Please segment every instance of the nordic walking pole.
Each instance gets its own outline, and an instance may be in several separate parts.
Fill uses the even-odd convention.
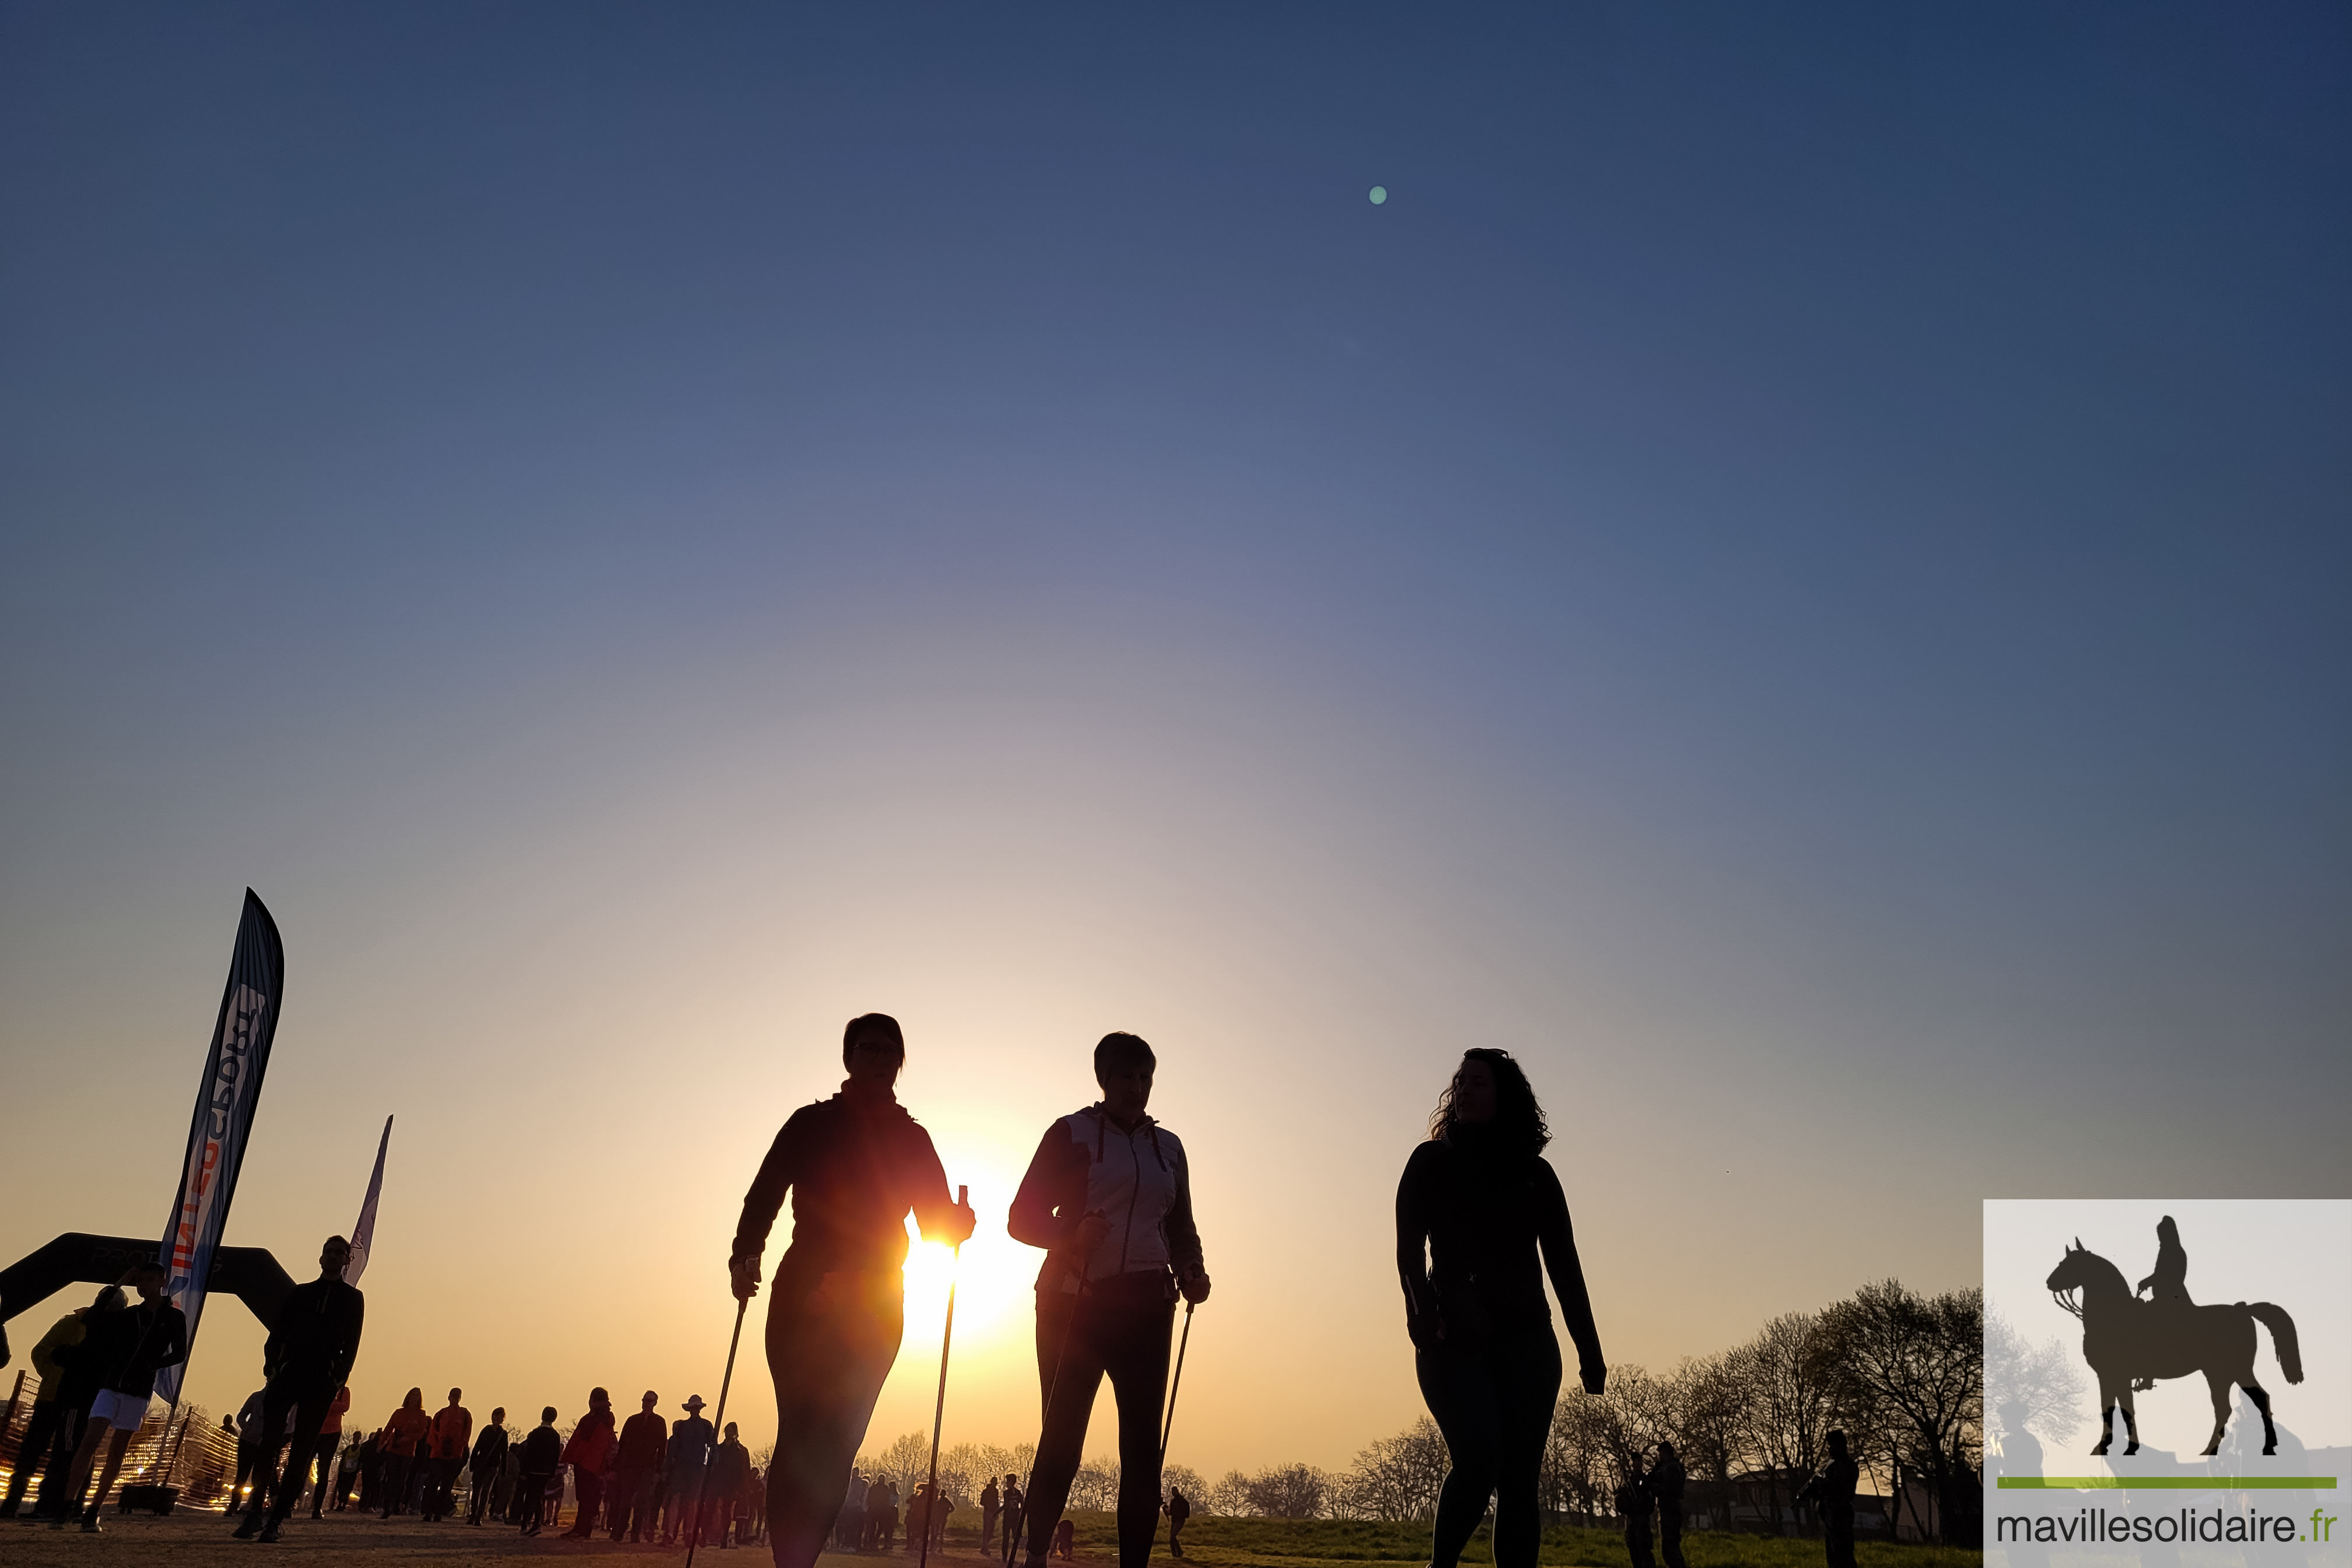
[[[952,1330],[957,1280],[954,1268],[960,1260],[960,1243],[951,1248],[951,1268],[943,1333],[940,1372],[935,1408],[933,1441],[930,1449],[928,1487],[929,1498],[924,1510],[923,1538],[919,1555],[919,1568],[927,1568],[929,1544],[932,1534],[932,1517],[938,1507],[937,1471]],[[957,1207],[968,1208],[968,1186],[958,1186]]]
[[[739,1298],[738,1310],[730,1342],[713,1430],[723,1431],[723,1418],[742,1325],[749,1298]],[[688,1549],[686,1559],[687,1568],[690,1568],[698,1542],[700,1528],[700,1506],[698,1499],[697,1516],[688,1528]]]
[[[1077,1307],[1085,1300],[1087,1282],[1081,1263],[1078,1280],[1079,1289],[1073,1303],[1071,1318],[1065,1327],[1057,1348],[1054,1373],[1045,1390],[1045,1407],[1049,1417],[1070,1341],[1076,1333]],[[1016,1522],[1008,1521],[1003,1530],[1003,1561],[1006,1568],[1011,1568],[1025,1531],[1029,1485],[1034,1484],[1036,1455],[1034,1450],[1023,1489],[1023,1506]],[[1040,1449],[1043,1446],[1044,1432],[1041,1428]]]
[[[1185,1352],[1189,1342],[1189,1332],[1195,1303],[1187,1300],[1183,1327],[1168,1398],[1168,1405],[1160,1452],[1160,1461],[1163,1470],[1172,1426],[1177,1394],[1180,1388]]]

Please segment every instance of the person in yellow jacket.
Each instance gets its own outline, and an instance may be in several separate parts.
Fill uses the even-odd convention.
[[[425,1411],[421,1388],[412,1387],[405,1395],[403,1405],[391,1415],[380,1436],[383,1518],[390,1518],[403,1504],[419,1450],[432,1431],[433,1420]]]

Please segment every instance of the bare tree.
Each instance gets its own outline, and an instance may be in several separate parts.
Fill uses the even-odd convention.
[[[1937,1501],[1937,1533],[1947,1544],[1975,1545],[1981,1533],[1976,1458],[1981,1453],[1984,1384],[1982,1288],[1927,1297],[1889,1279],[1863,1287],[1853,1298],[1828,1308],[1822,1316],[1822,1335],[1842,1403],[1869,1413],[1888,1438],[1897,1464],[1921,1472]]]
[[[1339,1487],[1337,1500],[1348,1516],[1382,1520],[1427,1521],[1434,1519],[1437,1496],[1448,1466],[1448,1455],[1442,1436],[1433,1421],[1425,1415],[1403,1432],[1373,1443],[1361,1451]]]
[[[878,1454],[861,1458],[856,1468],[869,1479],[881,1478],[889,1479],[896,1486],[902,1500],[910,1495],[914,1488],[927,1475],[929,1447],[929,1434],[919,1430],[903,1434]]]
[[[1072,1481],[1066,1507],[1075,1510],[1113,1511],[1117,1509],[1121,1472],[1118,1460],[1112,1455],[1098,1455],[1081,1465]]]
[[[1746,1450],[1764,1483],[1767,1507],[1776,1534],[1780,1530],[1780,1496],[1792,1491],[1824,1461],[1826,1434],[1835,1424],[1836,1399],[1827,1339],[1816,1314],[1798,1312],[1777,1316],[1750,1342],[1727,1357],[1727,1374],[1736,1380],[1739,1394],[1738,1446]]]
[[[1249,1479],[1245,1486],[1250,1512],[1265,1518],[1306,1519],[1324,1516],[1328,1510],[1333,1490],[1333,1477],[1318,1468],[1300,1463],[1270,1468]]]
[[[1576,1516],[1590,1524],[1614,1513],[1614,1481],[1626,1444],[1621,1411],[1604,1396],[1591,1395],[1574,1387],[1557,1405],[1539,1474],[1539,1505],[1550,1514]],[[1612,1383],[1633,1368],[1612,1367],[1610,1373]]]
[[[2004,1318],[1988,1313],[1984,1327],[1984,1416],[1989,1434],[1996,1442],[2009,1435],[2012,1424],[2057,1443],[2067,1443],[2083,1424],[2085,1384],[2076,1352],[2061,1340],[2053,1339],[2039,1346],[2030,1344]]]
[[[1685,1359],[1669,1380],[1675,1417],[1673,1441],[1695,1487],[1685,1501],[1691,1507],[1705,1506],[1718,1528],[1728,1527],[1735,1474],[1744,1467],[1742,1387],[1731,1355]]]
[[[1209,1490],[1208,1483],[1199,1473],[1185,1466],[1171,1464],[1162,1466],[1161,1487],[1163,1503],[1171,1490],[1181,1490],[1197,1511],[1201,1509]]]
[[[1209,1489],[1202,1502],[1209,1514],[1224,1517],[1244,1517],[1252,1512],[1249,1491],[1250,1477],[1236,1469],[1230,1470]]]

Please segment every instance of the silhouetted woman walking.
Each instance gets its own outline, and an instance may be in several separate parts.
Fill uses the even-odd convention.
[[[971,1237],[973,1211],[954,1202],[929,1136],[896,1100],[893,1088],[906,1057],[901,1031],[894,1018],[873,1013],[852,1020],[845,1031],[843,1058],[848,1076],[836,1095],[795,1111],[779,1133],[745,1198],[729,1269],[739,1300],[756,1294],[767,1237],[789,1190],[795,1221],[792,1242],[778,1267],[766,1326],[766,1351],[778,1400],[777,1444],[766,1476],[773,1557],[781,1568],[812,1568],[839,1512],[854,1458],[902,1338],[906,1217],[911,1209],[925,1237],[957,1244]]]
[[[1431,1568],[1453,1568],[1493,1497],[1496,1503],[1494,1561],[1497,1568],[1534,1568],[1540,1541],[1538,1469],[1561,1377],[1561,1361],[1541,1282],[1547,1268],[1579,1352],[1581,1384],[1590,1394],[1602,1392],[1605,1367],[1559,1179],[1540,1153],[1549,1138],[1541,1110],[1522,1069],[1506,1050],[1467,1050],[1432,1120],[1429,1137],[1410,1157],[1397,1195],[1397,1253],[1420,1388],[1449,1449],[1450,1468],[1440,1493]]]

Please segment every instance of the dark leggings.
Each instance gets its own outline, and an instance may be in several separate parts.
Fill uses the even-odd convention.
[[[1043,1562],[1080,1462],[1087,1427],[1103,1376],[1109,1375],[1116,1401],[1119,1431],[1120,1483],[1118,1511],[1120,1568],[1146,1568],[1156,1535],[1160,1508],[1160,1430],[1168,1370],[1173,1303],[1167,1296],[1169,1276],[1163,1271],[1097,1282],[1084,1298],[1047,1290],[1038,1293],[1037,1350],[1045,1415],[1025,1510],[1026,1556],[1031,1563]]]
[[[1433,1535],[1432,1568],[1453,1568],[1493,1498],[1496,1510],[1492,1557],[1496,1568],[1535,1568],[1540,1543],[1539,1468],[1562,1375],[1557,1339],[1548,1322],[1498,1334],[1482,1347],[1462,1347],[1442,1341],[1416,1353],[1416,1374],[1424,1400],[1448,1447],[1450,1468],[1441,1490]]]
[[[247,1505],[248,1517],[258,1519],[267,1511],[278,1520],[289,1517],[299,1500],[320,1446],[320,1434],[339,1385],[331,1374],[283,1371],[266,1386],[258,1428],[277,1440],[254,1473],[254,1487]],[[296,1429],[289,1442],[282,1437],[289,1415]]]
[[[903,1283],[899,1273],[832,1273],[812,1278],[793,1271],[789,1258],[778,1273],[766,1327],[766,1348],[778,1405],[777,1441],[766,1479],[772,1555],[779,1568],[813,1568],[840,1513],[850,1471],[884,1382],[896,1358],[903,1330]]]
[[[382,1496],[382,1518],[391,1518],[403,1505],[416,1456],[388,1453],[381,1458],[380,1489]]]
[[[35,1403],[30,1419],[20,1439],[19,1456],[14,1467],[5,1502],[6,1512],[16,1513],[31,1479],[58,1447],[70,1454],[79,1436],[76,1408],[60,1398]],[[47,1498],[51,1490],[45,1480],[41,1496]]]

